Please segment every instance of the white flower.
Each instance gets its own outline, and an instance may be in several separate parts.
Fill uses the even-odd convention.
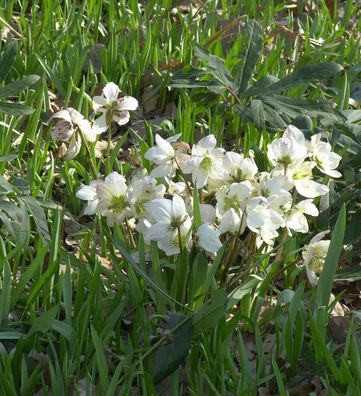
[[[198,242],[199,246],[203,248],[205,250],[210,253],[217,253],[220,248],[222,247],[222,244],[219,238],[220,236],[220,231],[214,228],[208,224],[203,224],[198,228],[197,232]]]
[[[68,160],[73,159],[79,152],[81,148],[82,137],[89,142],[95,142],[99,132],[94,129],[89,121],[84,118],[84,116],[73,108],[68,108],[68,109],[60,111],[52,115],[50,121],[56,120],[55,126],[53,127],[51,135],[53,140],[70,141],[65,157]]]
[[[307,142],[302,131],[293,125],[289,125],[284,132],[282,137],[288,139],[292,139],[297,142],[300,146],[306,146],[307,144]]]
[[[158,247],[166,252],[167,255],[180,254],[179,237],[181,237],[182,246],[189,247],[192,222],[188,214],[187,215],[185,204],[182,198],[175,194],[172,200],[161,198],[155,199],[145,205],[149,215],[152,217],[153,224],[146,233],[146,238],[149,240],[153,240],[158,242]]]
[[[307,233],[309,230],[308,222],[306,217],[303,215],[306,214],[312,216],[318,216],[319,213],[317,207],[313,204],[311,199],[303,200],[296,204],[286,216],[286,225],[288,229],[291,229],[297,232],[303,233]]]
[[[270,161],[274,166],[281,166],[286,169],[288,166],[298,164],[303,162],[308,155],[306,146],[299,144],[293,137],[287,138],[288,137],[283,137],[268,144],[268,150],[267,154]]]
[[[224,150],[216,147],[216,140],[213,134],[201,139],[197,144],[192,147],[191,159],[183,165],[182,171],[186,174],[192,174],[192,180],[197,188],[202,188],[207,184],[208,178],[219,179],[224,178],[225,174],[222,165],[222,158],[224,155]]]
[[[210,224],[211,224],[215,223],[216,219],[216,210],[213,205],[207,204],[201,204],[199,205],[200,209],[201,219],[203,223]]]
[[[143,217],[146,215],[146,211],[144,205],[148,202],[154,199],[163,197],[166,190],[166,187],[162,184],[157,185],[156,179],[150,176],[148,176],[146,170],[141,171],[143,172],[138,172],[133,178],[129,186],[127,193],[127,199],[129,203],[136,218]]]
[[[84,214],[88,215],[92,215],[96,213],[96,209],[99,202],[99,199],[96,190],[98,183],[102,183],[101,182],[100,180],[96,180],[91,182],[89,186],[85,185],[82,186],[76,193],[77,198],[88,201],[87,206],[84,211]]]
[[[127,218],[131,217],[132,212],[126,197],[127,191],[126,179],[121,175],[116,172],[112,172],[107,176],[103,182],[97,184],[96,190],[99,201],[95,212],[107,217],[108,225],[112,226],[116,223],[120,224]]]
[[[134,98],[130,96],[118,97],[121,92],[118,86],[111,82],[106,84],[103,90],[103,96],[95,96],[93,99],[93,107],[95,111],[103,113],[100,117],[95,120],[94,125],[101,133],[108,129],[112,121],[114,121],[119,125],[123,125],[127,124],[130,118],[129,111],[133,111],[137,109],[138,105],[138,101]]]
[[[326,142],[319,142],[314,145],[312,154],[312,158],[316,163],[318,169],[325,174],[335,178],[338,178],[342,176],[341,173],[335,170],[338,166],[341,159],[341,156],[331,151],[332,149],[331,145]]]
[[[174,176],[177,168],[178,168],[177,153],[172,144],[174,141],[180,137],[180,134],[174,136],[165,140],[160,135],[156,134],[155,138],[156,146],[149,149],[145,154],[145,158],[153,162],[158,165],[158,166],[151,171],[151,177],[170,177]]]
[[[247,203],[251,196],[253,189],[252,184],[248,181],[243,181],[239,183],[234,183],[230,186],[224,186],[218,190],[216,194],[217,204],[217,209],[220,215],[223,215],[228,209],[232,208],[237,211],[242,210],[246,207]]]
[[[282,216],[274,210],[267,207],[267,200],[263,197],[253,197],[249,202],[247,206],[247,215],[246,219],[248,228],[252,231],[260,235],[262,239],[266,244],[271,245],[273,244],[275,238],[279,235],[277,229],[284,226],[284,220]]]
[[[276,175],[270,174],[266,172],[261,172],[259,179],[258,192],[260,196],[267,198],[267,204],[268,208],[276,210],[281,215],[286,211],[290,209],[292,205],[292,197],[289,191],[293,186],[288,180],[286,176],[282,175]]]
[[[246,222],[242,222],[243,215],[244,215],[242,211],[238,210],[237,211],[232,208],[229,208],[224,214],[221,218],[219,228],[221,234],[227,233],[228,232],[234,234],[238,233],[242,234],[246,226]],[[242,230],[241,227],[241,223],[242,225]]]
[[[294,180],[295,187],[298,193],[304,197],[307,198],[315,198],[326,194],[330,191],[329,190],[328,186],[318,183],[310,179],[303,179],[299,180]]]
[[[257,166],[252,158],[244,158],[241,154],[233,152],[226,152],[223,158],[223,165],[225,170],[233,182],[239,182],[243,180],[253,180],[258,171]]]
[[[168,182],[168,187],[167,192],[172,195],[175,194],[179,195],[183,197],[187,195],[187,186],[185,182],[174,182],[170,179],[166,178],[167,184]]]
[[[318,275],[322,272],[325,261],[330,244],[330,240],[321,240],[328,232],[328,231],[317,234],[311,241],[309,245],[306,246],[302,253],[302,255],[306,269],[307,276],[309,280],[312,285],[316,285],[318,281]]]
[[[302,196],[306,198],[315,198],[327,194],[329,190],[328,186],[316,182],[312,180],[313,175],[312,170],[317,164],[313,161],[306,161],[302,163],[295,166],[291,166],[287,168],[286,175],[289,181],[296,189],[298,193]],[[279,168],[276,172],[282,172]]]

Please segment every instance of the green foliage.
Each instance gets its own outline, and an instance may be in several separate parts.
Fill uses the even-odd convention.
[[[343,339],[332,336],[331,292],[342,302],[344,294],[337,295],[347,280],[360,278],[360,267],[354,260],[361,235],[360,218],[361,118],[359,90],[361,68],[358,9],[352,1],[334,3],[334,12],[323,2],[308,9],[310,2],[298,1],[297,9],[289,10],[282,1],[209,1],[183,8],[168,0],[130,1],[36,2],[5,0],[0,12],[2,34],[9,30],[8,39],[1,44],[0,70],[0,395],[68,394],[107,395],[137,394],[254,395],[261,391],[283,395],[316,392],[304,386],[315,378],[329,395],[356,395],[361,393],[360,315],[356,312],[344,317],[347,327]],[[343,178],[329,181],[330,193],[320,200],[321,215],[312,223],[312,231],[332,229],[331,246],[317,288],[310,287],[300,262],[300,249],[309,242],[309,235],[289,238],[267,254],[254,254],[243,247],[249,257],[226,268],[232,241],[226,241],[213,262],[203,253],[182,254],[179,259],[163,257],[154,244],[148,249],[141,238],[133,245],[126,230],[116,226],[113,232],[99,219],[82,216],[82,206],[75,194],[80,185],[91,181],[88,151],[83,147],[76,160],[66,162],[57,158],[58,146],[50,140],[49,115],[58,108],[72,106],[88,117],[91,112],[91,98],[108,80],[118,83],[123,91],[138,98],[144,111],[144,129],[134,117],[130,130],[122,129],[110,156],[110,168],[129,176],[131,160],[149,169],[149,163],[134,156],[133,145],[139,145],[142,156],[153,143],[153,134],[182,133],[182,139],[190,143],[212,131],[220,144],[248,153],[252,149],[260,169],[267,170],[268,162],[265,151],[273,133],[293,122],[308,136],[321,132],[343,158],[340,168]],[[201,224],[200,209],[202,191],[194,193],[195,225]],[[280,246],[284,246],[282,257],[274,259]],[[98,169],[102,173],[102,160],[97,161]],[[224,281],[228,269],[231,276]],[[347,269],[339,266],[346,261]]]

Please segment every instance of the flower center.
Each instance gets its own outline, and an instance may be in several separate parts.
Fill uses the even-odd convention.
[[[237,195],[232,195],[234,196],[226,197],[225,198],[225,209],[226,211],[232,208],[237,210],[241,208],[241,204],[239,200],[238,199]]]
[[[199,167],[200,167],[200,170],[208,173],[212,170],[213,166],[213,161],[211,157],[207,156],[205,156],[202,160]]]
[[[123,196],[113,196],[110,204],[109,209],[113,210],[113,212],[117,214],[121,214],[125,207],[125,197]]]

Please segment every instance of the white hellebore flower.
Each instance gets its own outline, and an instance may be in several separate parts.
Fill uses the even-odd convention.
[[[282,166],[285,170],[289,166],[298,164],[303,162],[308,155],[306,146],[300,144],[292,137],[288,138],[286,137],[282,137],[268,144],[268,150],[267,154],[270,161],[274,166]]]
[[[154,163],[159,165],[151,171],[151,177],[171,177],[175,175],[176,170],[178,167],[178,154],[171,143],[173,143],[180,137],[180,133],[167,139],[163,139],[160,135],[156,134],[155,138],[156,146],[149,149],[145,154],[145,158]]]
[[[223,158],[223,165],[225,170],[233,182],[239,182],[243,180],[253,180],[258,171],[257,166],[252,158],[244,158],[241,154],[233,152],[226,152]]]
[[[129,202],[135,217],[138,218],[146,216],[145,203],[157,198],[163,198],[166,188],[163,184],[157,185],[156,179],[152,177],[147,174],[146,170],[141,171],[143,172],[138,172],[133,178],[129,186],[127,193],[127,198]]]
[[[201,219],[203,223],[210,224],[212,224],[216,222],[216,210],[213,205],[207,204],[201,204],[199,205],[200,211]]]
[[[306,268],[307,277],[312,285],[316,285],[318,281],[318,275],[322,272],[325,261],[326,256],[330,245],[330,240],[321,240],[329,231],[318,233],[314,238],[311,239],[310,244],[306,246],[302,253],[303,260]]]
[[[89,186],[85,185],[82,186],[76,193],[77,198],[88,201],[88,203],[84,211],[85,216],[86,215],[92,215],[96,213],[96,209],[99,202],[99,199],[97,193],[97,185],[102,182],[100,180],[96,180],[91,182]]]
[[[316,182],[312,180],[313,175],[312,170],[316,164],[314,161],[306,161],[296,166],[287,168],[287,176],[290,182],[293,183],[298,193],[302,196],[306,198],[315,198],[327,194],[329,190],[328,186]]]
[[[205,250],[210,253],[217,253],[220,248],[222,247],[222,244],[219,238],[220,236],[220,231],[214,228],[208,224],[203,224],[198,228],[197,232],[198,242],[199,246],[203,248]]]
[[[216,179],[223,179],[225,175],[222,164],[222,158],[224,155],[224,149],[216,148],[216,138],[212,134],[203,138],[196,144],[192,146],[191,159],[187,162],[186,162],[182,170],[186,174],[192,174],[192,180],[196,187],[197,188],[203,188],[207,183],[209,178]]]
[[[282,216],[276,211],[272,209],[268,208],[267,201],[264,197],[253,197],[249,202],[247,206],[247,215],[246,219],[248,228],[252,231],[260,235],[261,238],[266,244],[271,245],[274,243],[274,239],[279,235],[277,229],[284,226],[284,220]]]
[[[302,146],[306,146],[307,148],[307,142],[302,131],[293,125],[289,125],[284,132],[282,137],[288,139],[292,139]]]
[[[126,195],[127,191],[126,179],[121,175],[116,172],[112,172],[105,178],[104,182],[98,183],[96,189],[99,202],[96,209],[96,212],[107,217],[108,226],[112,226],[117,223],[120,224],[127,218],[131,217],[132,213],[131,209],[128,204]]]
[[[250,199],[253,189],[253,187],[250,181],[243,181],[239,183],[234,183],[230,186],[223,186],[217,191],[216,195],[217,203],[216,207],[220,215],[223,215],[228,209],[232,208],[237,211],[242,211],[247,205],[249,199]]]
[[[318,169],[325,174],[335,178],[338,178],[342,176],[341,173],[335,170],[338,166],[341,159],[341,156],[331,151],[332,149],[331,145],[326,142],[319,142],[314,145],[312,154],[312,158],[316,163]]]
[[[224,214],[221,218],[221,219],[219,227],[220,233],[223,234],[229,232],[233,234],[239,233],[242,234],[246,226],[245,222],[242,222],[242,221],[244,214],[241,210],[237,210],[237,211],[232,208],[229,208]]]
[[[189,248],[191,241],[191,234],[192,222],[188,214],[187,215],[185,204],[182,198],[175,194],[172,200],[162,198],[153,200],[145,205],[149,215],[151,215],[153,224],[146,233],[145,238],[148,240],[157,241],[158,247],[164,251],[169,255],[180,254],[180,248],[179,241],[183,247]]]
[[[297,232],[303,233],[307,233],[309,230],[308,222],[305,214],[312,216],[318,216],[319,213],[317,207],[313,204],[311,199],[307,199],[299,202],[292,208],[290,212],[286,214],[286,225],[288,229],[291,229]]]
[[[129,111],[133,111],[137,109],[138,105],[138,101],[134,98],[130,96],[118,97],[121,92],[119,87],[112,82],[105,84],[102,96],[95,96],[93,99],[93,107],[96,112],[102,112],[101,116],[95,120],[94,125],[101,132],[106,131],[114,120],[120,126],[127,124],[129,122],[130,116]]]
[[[80,151],[82,141],[82,137],[89,142],[95,142],[99,133],[99,132],[94,129],[89,121],[85,119],[83,115],[73,108],[68,108],[68,109],[59,111],[51,116],[50,121],[56,120],[55,126],[53,127],[51,135],[53,140],[70,141],[65,157],[68,160],[73,159]]]

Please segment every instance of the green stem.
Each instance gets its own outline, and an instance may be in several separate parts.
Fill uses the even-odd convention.
[[[99,178],[99,174],[96,166],[91,152],[87,141],[83,135],[83,134],[80,130],[79,132],[82,139],[90,160],[91,169],[93,176],[94,179],[98,179]]]
[[[107,176],[110,172],[111,174],[111,161],[110,163],[111,157],[111,152],[112,132],[112,123],[113,115],[111,110],[110,110],[107,118],[108,124],[108,137],[107,142],[106,161],[106,167],[105,171]]]

